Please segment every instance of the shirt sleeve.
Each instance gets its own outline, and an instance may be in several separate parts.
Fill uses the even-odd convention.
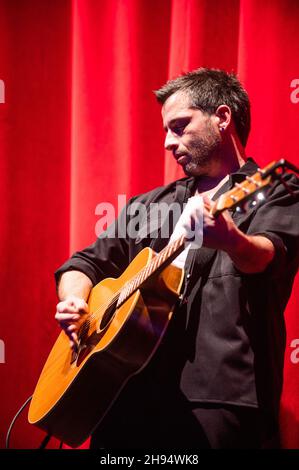
[[[94,285],[107,277],[119,277],[128,265],[129,261],[129,240],[127,235],[128,213],[128,208],[135,198],[132,198],[126,206],[122,210],[118,218],[109,226],[107,230],[100,235],[95,242],[83,250],[75,252],[70,259],[65,262],[55,273],[56,284],[58,284],[62,274],[68,271],[73,270],[81,271],[89,277]]]
[[[265,203],[257,209],[255,216],[253,217],[247,232],[248,235],[261,235],[266,237],[273,243],[275,250],[274,258],[268,266],[267,271],[273,274],[282,274],[286,268],[291,266],[296,270],[298,269],[299,247],[299,179],[293,174],[288,174],[283,177],[292,194],[288,192],[284,185],[280,182],[275,183],[270,189],[267,195]]]

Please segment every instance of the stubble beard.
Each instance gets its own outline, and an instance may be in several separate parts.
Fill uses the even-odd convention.
[[[215,131],[212,127],[210,123],[207,122],[206,137],[197,137],[193,139],[190,143],[190,148],[192,148],[192,153],[190,151],[191,159],[184,167],[184,171],[187,176],[198,176],[208,174],[210,169],[214,162],[219,159],[219,152],[221,144],[221,137]]]

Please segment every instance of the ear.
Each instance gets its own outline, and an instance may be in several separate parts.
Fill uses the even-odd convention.
[[[220,105],[217,109],[215,113],[216,120],[220,131],[225,131],[229,126],[231,122],[232,116],[231,110],[229,106],[225,105]]]

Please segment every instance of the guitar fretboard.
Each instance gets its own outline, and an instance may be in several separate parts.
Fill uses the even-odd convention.
[[[165,264],[169,264],[184,248],[185,238],[183,234],[181,237],[174,241],[169,244],[149,262],[149,264],[135,275],[123,288],[120,293],[116,307],[119,308],[134,292],[140,288],[142,284],[146,282],[152,275],[156,274],[159,270],[163,268]]]

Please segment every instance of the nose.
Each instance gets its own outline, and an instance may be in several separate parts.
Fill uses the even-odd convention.
[[[166,150],[170,150],[171,151],[175,150],[178,146],[179,145],[178,138],[172,133],[170,129],[167,132],[165,139],[164,146]]]

